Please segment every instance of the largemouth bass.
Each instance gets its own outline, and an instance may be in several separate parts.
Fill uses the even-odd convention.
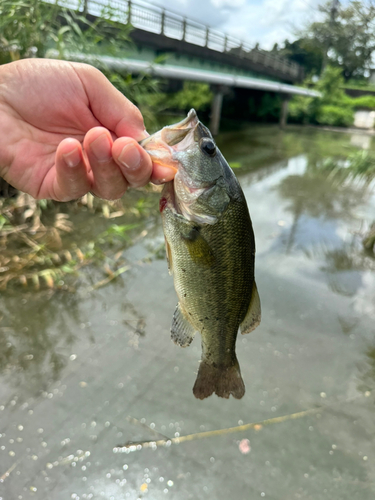
[[[197,331],[201,333],[202,357],[193,391],[196,398],[203,399],[214,393],[228,399],[231,393],[237,400],[243,397],[245,389],[235,351],[237,332],[248,333],[258,326],[261,316],[260,302],[254,278],[255,241],[250,216],[243,192],[233,172],[217,147],[210,132],[198,119],[195,111],[191,110],[186,119],[175,125],[167,127],[142,141],[142,145],[151,156],[154,162],[171,166],[177,170],[174,180],[165,184],[160,201],[160,210],[162,217],[169,268],[179,300],[172,319],[171,336],[176,344],[185,347],[191,343]]]

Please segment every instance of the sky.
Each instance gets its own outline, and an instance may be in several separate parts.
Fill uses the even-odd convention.
[[[258,41],[262,49],[271,49],[276,42],[282,44],[287,37],[291,41],[297,38],[296,33],[310,21],[318,17],[318,5],[326,2],[322,0],[154,0],[152,3],[173,11],[192,19],[196,20],[255,45]]]

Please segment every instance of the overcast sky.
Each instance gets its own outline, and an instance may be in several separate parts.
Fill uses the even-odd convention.
[[[162,6],[168,9],[211,26],[254,44],[258,41],[263,49],[271,49],[275,42],[282,44],[287,37],[290,41],[296,38],[295,33],[309,21],[317,17],[318,12],[317,6],[325,0],[154,0],[152,4]]]

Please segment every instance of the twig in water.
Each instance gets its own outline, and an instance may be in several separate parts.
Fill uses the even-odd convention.
[[[323,410],[322,406],[317,408],[315,408],[278,417],[267,419],[259,422],[246,424],[228,428],[202,432],[177,437],[169,439],[162,439],[154,441],[151,440],[127,443],[122,446],[118,446],[113,449],[114,453],[127,453],[140,450],[144,448],[150,448],[154,449],[159,446],[164,446],[168,447],[172,444],[179,444],[185,442],[233,433],[242,432],[247,430],[260,428],[267,425],[281,423],[286,421],[300,418],[317,413]]]
[[[0,478],[0,483],[4,482],[8,477],[14,469],[15,469],[19,462],[19,460],[17,460]]]
[[[117,277],[130,269],[130,266],[124,266],[113,272],[109,277],[102,280],[98,282],[91,287],[89,287],[93,290],[95,290],[107,284]]]

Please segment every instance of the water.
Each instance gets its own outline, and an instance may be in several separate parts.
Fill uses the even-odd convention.
[[[83,279],[76,293],[3,292],[0,311],[0,494],[1,500],[32,499],[163,499],[232,498],[368,500],[375,497],[374,415],[375,363],[374,321],[375,317],[375,260],[361,249],[361,237],[375,218],[375,197],[359,183],[338,184],[315,168],[316,162],[329,155],[343,155],[359,147],[373,147],[364,137],[310,130],[281,132],[272,126],[222,136],[218,142],[229,161],[240,167],[237,171],[249,205],[257,242],[256,277],[264,314],[260,328],[238,339],[237,352],[247,390],[243,400],[223,400],[214,396],[200,402],[191,395],[201,351],[197,338],[187,350],[176,347],[169,339],[169,328],[176,298],[165,260],[155,258],[163,239],[159,218],[148,222],[148,235],[126,250],[124,255],[132,268],[105,287],[92,291],[86,284],[96,279],[95,268],[82,269]],[[252,430],[127,453],[113,453],[113,448],[128,441],[150,440],[230,427],[319,407],[318,413]],[[74,222],[93,235],[104,223],[98,215],[79,215]],[[149,195],[156,205],[158,195]]]

